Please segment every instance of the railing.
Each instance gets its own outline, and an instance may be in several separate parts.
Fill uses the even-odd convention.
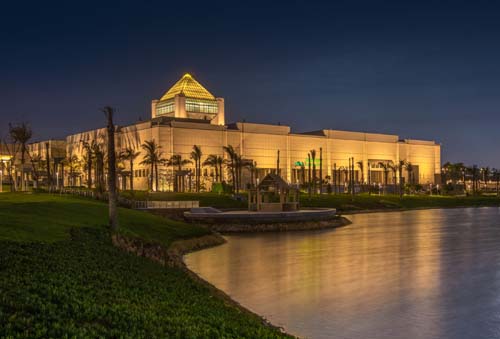
[[[195,208],[199,207],[199,201],[152,201],[146,200],[148,201],[134,201],[133,209],[186,209]]]

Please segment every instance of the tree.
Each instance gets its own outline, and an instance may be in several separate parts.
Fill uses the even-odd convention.
[[[500,175],[500,170],[494,168],[492,171],[493,179],[495,180],[496,186],[496,196],[499,197],[499,193]]]
[[[104,165],[105,152],[102,145],[94,140],[93,139],[90,145],[94,162],[94,178],[95,186],[100,193],[104,192],[105,183],[104,176],[104,169],[105,163]]]
[[[388,168],[392,171],[393,177],[393,182],[395,185],[396,181],[398,169],[398,166],[391,161],[392,162],[388,163]]]
[[[316,186],[317,177],[316,176],[316,166],[315,162],[316,156],[316,150],[314,149],[310,151],[312,164],[312,176],[313,190],[315,194],[317,193]]]
[[[383,169],[384,179],[384,185],[383,192],[384,196],[387,192],[388,176],[390,169],[390,164],[386,162],[379,162],[379,166]]]
[[[130,190],[133,191],[134,175],[134,161],[140,154],[140,152],[136,152],[133,148],[129,146],[121,153],[121,158],[129,162],[130,178]]]
[[[363,161],[357,161],[356,163],[359,169],[360,169],[361,177],[361,184],[364,185],[364,166]]]
[[[93,156],[94,156],[92,148],[90,144],[86,141],[81,141],[84,149],[85,149],[86,153],[84,156],[84,160],[85,164],[84,168],[87,172],[87,188],[90,189],[92,188],[92,178],[91,173],[92,175],[92,170]]]
[[[308,192],[310,198],[312,192],[311,188],[311,154],[309,151],[308,156]]]
[[[399,160],[397,166],[399,178],[399,193],[400,199],[402,199],[403,193],[403,169],[405,165],[405,160]]]
[[[319,179],[319,193],[322,194],[323,176],[322,170],[323,168],[323,151],[321,146],[320,148],[320,156],[319,160],[320,162]]]
[[[222,157],[211,153],[203,163],[204,166],[208,166],[213,168],[215,173],[215,181],[218,182],[222,182],[222,169],[223,161]]]
[[[479,179],[480,171],[477,165],[473,165],[473,166],[468,168],[468,172],[472,175],[472,187],[473,193],[474,195],[478,193],[478,183]]]
[[[9,133],[11,138],[15,143],[19,144],[21,160],[21,190],[26,190],[25,168],[24,167],[25,163],[25,159],[27,151],[27,142],[31,139],[32,135],[32,131],[29,125],[23,122],[22,124],[16,125],[9,124]]]
[[[116,163],[115,140],[115,127],[113,122],[114,108],[107,106],[102,110],[105,115],[107,119],[108,161],[108,195],[109,217],[109,226],[111,230],[115,232],[118,228],[117,204],[118,196],[117,198],[116,179]]]
[[[163,153],[161,150],[161,146],[157,144],[153,139],[149,141],[145,141],[141,146],[146,152],[140,164],[145,164],[150,166],[150,173],[149,188],[152,190],[158,190],[159,175],[158,172],[158,164],[164,161],[162,158]],[[155,183],[155,187],[153,187],[153,178]]]
[[[179,188],[178,176],[182,170],[183,166],[192,163],[190,160],[186,159],[182,159],[182,156],[179,154],[173,154],[167,162],[167,166],[172,166],[173,169],[176,168],[176,172],[174,184],[174,190],[175,192],[179,192],[180,190],[184,191],[184,180],[182,180],[182,184]]]
[[[52,177],[50,167],[50,156],[49,143],[47,142],[45,143],[46,157],[46,162],[45,160],[47,173],[48,187],[49,191],[51,191],[52,187]]]
[[[404,168],[406,169],[408,177],[408,181],[410,193],[411,193],[412,187],[411,189],[411,184],[412,186],[414,182],[413,177],[413,172],[414,168],[411,162],[406,161],[404,164]]]
[[[196,188],[196,192],[200,192],[200,188],[201,168],[201,162],[202,154],[201,147],[198,145],[194,145],[191,154],[191,159],[193,159],[195,163],[195,172]]]
[[[233,183],[233,193],[234,191],[238,192],[239,190],[238,184],[237,181],[236,160],[237,154],[232,145],[228,145],[223,147],[224,152],[228,155],[228,159],[225,159],[225,161],[226,167],[230,170],[232,183]]]
[[[257,167],[257,163],[254,161],[250,159],[243,159],[243,166],[249,170],[250,174],[250,187],[255,187],[255,180],[256,176],[255,174]]]

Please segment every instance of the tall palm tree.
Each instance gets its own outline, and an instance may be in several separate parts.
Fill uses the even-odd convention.
[[[323,151],[321,146],[320,149],[320,156],[319,160],[320,164],[319,175],[319,193],[322,194],[323,179],[323,175],[322,171],[323,167]]]
[[[364,166],[363,161],[357,161],[356,164],[358,167],[360,171],[361,175],[361,184],[364,185]]]
[[[223,158],[220,156],[211,153],[203,163],[204,166],[208,166],[214,168],[215,176],[215,181],[217,182],[221,182],[222,180],[222,172]]]
[[[231,144],[223,147],[224,152],[228,155],[228,159],[225,160],[226,166],[230,170],[232,183],[233,183],[233,192],[235,189],[237,193],[238,192],[236,172],[236,163],[235,159],[237,155],[237,153]]]
[[[403,171],[406,161],[404,160],[399,160],[399,162],[397,164],[399,179],[399,193],[400,199],[402,199],[403,193]]]
[[[115,139],[115,126],[113,122],[113,116],[115,111],[112,107],[106,106],[102,110],[107,120],[107,138],[108,142],[107,146],[108,152],[108,189],[109,221],[109,226],[112,231],[117,231],[119,226],[118,224],[117,205],[118,198],[117,194],[116,183],[116,162]]]
[[[140,154],[140,152],[136,152],[133,148],[129,146],[121,153],[121,158],[128,161],[129,162],[130,178],[130,190],[133,191],[134,189],[133,182],[134,184],[134,161]]]
[[[496,194],[497,198],[499,196],[499,192],[500,174],[500,170],[494,168],[493,170],[492,168],[492,174],[494,179],[496,183]]]
[[[141,146],[146,153],[143,158],[140,164],[145,164],[150,166],[150,175],[149,186],[151,190],[158,190],[159,175],[158,170],[158,164],[163,161],[162,157],[163,153],[161,150],[161,146],[156,143],[154,139],[145,141]],[[153,180],[154,178],[155,187],[153,187]]]
[[[94,177],[95,185],[99,192],[103,193],[105,184],[104,181],[104,171],[105,163],[104,165],[105,152],[103,146],[99,143],[93,140],[90,145],[92,152],[94,160]]]
[[[390,169],[390,164],[386,162],[379,162],[379,166],[383,169],[384,179],[384,185],[383,192],[384,196],[387,192],[388,176]]]
[[[85,149],[86,153],[84,156],[85,166],[85,168],[87,172],[87,188],[91,189],[92,187],[92,178],[91,173],[92,173],[93,153],[92,148],[90,144],[86,141],[81,141],[84,149]]]
[[[257,163],[254,161],[250,159],[243,159],[243,166],[249,170],[250,174],[250,185],[251,187],[255,187],[256,171],[257,167]]]
[[[21,189],[26,190],[25,170],[24,169],[25,162],[25,158],[27,151],[27,142],[31,139],[32,135],[32,131],[29,125],[23,122],[22,124],[16,125],[9,124],[9,133],[12,140],[20,146],[21,158],[21,173],[22,177],[21,184]]]
[[[195,163],[195,172],[196,188],[196,192],[200,192],[200,188],[201,168],[201,162],[202,154],[201,147],[198,145],[194,145],[191,154],[191,159],[193,159]]]
[[[172,168],[176,170],[177,175],[175,175],[174,187],[174,191],[179,192],[180,190],[184,191],[184,180],[182,179],[181,185],[179,185],[178,178],[178,176],[182,170],[183,166],[187,165],[192,163],[191,160],[186,159],[182,159],[182,156],[179,154],[175,154],[171,156],[169,160],[167,160],[167,164],[168,166],[172,166]]]
[[[312,165],[312,176],[313,190],[315,194],[317,193],[316,190],[316,180],[317,182],[316,173],[316,166],[315,162],[316,156],[316,150],[314,149],[312,150],[310,150]]]
[[[478,192],[478,184],[480,173],[480,171],[477,165],[473,165],[473,166],[469,168],[469,172],[472,176],[472,184],[473,194],[477,194]]]
[[[414,169],[414,167],[412,163],[408,161],[406,161],[404,165],[404,167],[407,172],[408,178],[408,182],[410,193],[411,193],[413,183],[414,183],[413,173]]]
[[[311,154],[309,151],[308,156],[308,192],[310,198],[312,192],[311,181]]]

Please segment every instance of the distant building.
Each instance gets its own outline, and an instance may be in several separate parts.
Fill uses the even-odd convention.
[[[289,126],[241,122],[226,124],[224,104],[224,99],[214,96],[190,75],[186,74],[158,100],[153,100],[151,106],[151,120],[119,127],[116,134],[116,151],[122,151],[129,147],[140,153],[134,162],[134,189],[147,189],[150,167],[141,163],[145,154],[141,146],[146,141],[154,140],[161,148],[165,160],[174,155],[179,155],[184,159],[189,159],[194,145],[199,145],[203,153],[202,161],[212,154],[227,158],[222,147],[231,145],[241,157],[255,164],[257,169],[251,174],[247,168],[242,171],[243,187],[253,178],[262,178],[268,173],[277,172],[279,152],[279,174],[290,184],[302,184],[309,179],[307,174],[309,161],[308,154],[312,149],[316,151],[316,174],[318,178],[321,166],[324,183],[331,182],[335,174],[343,186],[347,178],[344,169],[349,165],[349,158],[354,158],[355,168],[355,182],[376,185],[384,182],[383,164],[395,164],[402,160],[413,164],[412,183],[429,184],[439,183],[441,163],[441,146],[435,142],[409,139],[401,139],[396,135],[344,131],[325,129],[303,133],[294,133]],[[85,144],[94,143],[105,149],[106,129],[98,129],[71,135],[66,138],[66,156],[75,156],[81,160],[85,157]],[[190,187],[195,168],[194,163],[183,166],[181,173],[175,166],[159,165],[159,187],[152,187],[158,190],[172,190],[175,180],[188,180],[182,187]],[[204,166],[200,177],[205,190],[209,190],[215,180],[215,168]],[[128,188],[127,171],[129,164],[125,160],[122,164],[122,188]],[[79,182],[85,183],[87,179],[82,165]],[[223,181],[231,180],[228,171],[224,167]],[[394,183],[398,178],[389,173],[387,183]],[[405,182],[409,181],[408,174],[404,171]],[[322,163],[320,166],[320,153],[322,153]]]

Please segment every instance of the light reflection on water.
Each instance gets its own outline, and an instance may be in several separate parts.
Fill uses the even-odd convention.
[[[431,210],[366,214],[347,216],[353,221],[352,225],[334,230],[322,231],[228,236],[228,244],[187,255],[185,259],[190,268],[242,304],[293,334],[310,338],[500,338],[500,208],[470,208],[465,209]]]

